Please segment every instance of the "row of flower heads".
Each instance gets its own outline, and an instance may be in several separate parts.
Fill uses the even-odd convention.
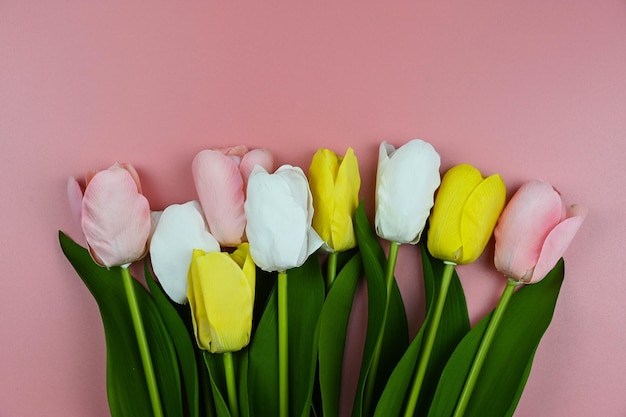
[[[190,304],[197,341],[200,348],[214,352],[236,351],[249,344],[255,289],[255,265],[266,271],[284,271],[302,265],[309,255],[319,250],[329,253],[345,251],[356,245],[352,219],[359,202],[360,177],[357,159],[351,148],[341,157],[327,149],[319,149],[312,158],[308,178],[300,167],[284,165],[273,171],[273,157],[268,150],[235,147],[201,151],[193,160],[192,171],[199,201],[171,205],[162,212],[151,212],[135,169],[129,164],[116,164],[106,170],[88,174],[84,191],[74,178],[69,179],[68,190],[71,206],[80,223],[94,261],[103,266],[128,266],[149,252],[154,272],[172,301]],[[429,143],[415,139],[397,148],[383,141],[380,146],[376,179],[375,229],[378,236],[395,244],[417,243],[428,220],[427,248],[433,256],[451,264],[468,264],[478,259],[493,234],[495,238],[495,268],[511,280],[526,283],[538,282],[552,269],[575,235],[586,214],[586,209],[577,205],[565,206],[559,193],[549,184],[540,180],[532,180],[522,185],[506,206],[506,187],[499,174],[484,178],[476,168],[466,164],[456,165],[440,177],[440,156]]]

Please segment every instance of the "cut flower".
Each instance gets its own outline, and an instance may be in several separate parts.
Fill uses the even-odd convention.
[[[211,234],[219,241],[222,246],[234,247],[245,240],[245,233],[246,219],[244,209],[244,204],[246,184],[254,166],[259,165],[270,172],[273,167],[273,158],[271,153],[264,149],[257,149],[249,150],[245,145],[211,150],[204,150],[198,153],[192,162],[192,172],[195,185]]]
[[[272,175],[260,166],[255,167],[249,179],[245,207],[247,222],[246,232],[252,257],[257,265],[265,271],[283,271],[300,266],[305,262],[308,257],[322,245],[322,240],[312,227],[313,208],[312,197],[306,177],[300,168],[284,164]]]
[[[116,164],[105,170],[88,173],[84,195],[78,182],[72,177],[68,182],[68,194],[72,210],[80,223],[94,261],[103,267],[124,266],[144,257],[147,252],[147,244],[151,228],[151,220],[149,203],[142,193],[138,175],[132,164]]]
[[[430,144],[416,138],[397,149],[385,142],[380,143],[378,166],[376,180],[376,206],[375,225],[376,233],[384,239],[401,244],[406,243],[416,244],[418,242],[433,205],[434,193],[440,183],[440,156]]]
[[[358,204],[358,196],[361,184],[357,159],[352,148],[348,148],[343,158],[339,157],[336,153],[328,149],[319,149],[314,155],[309,170],[309,181],[314,205],[313,226],[330,250],[340,252],[356,247],[356,242],[353,224],[353,217]]]
[[[457,264],[465,264],[473,262],[480,256],[492,235],[495,226],[506,200],[506,187],[501,177],[497,174],[484,178],[478,170],[469,164],[460,164],[447,171],[439,188],[429,223],[428,238],[428,249],[433,256],[439,259]]]
[[[577,205],[566,207],[559,193],[549,183],[539,180],[531,180],[520,187],[505,208],[495,230],[495,253],[494,260],[496,269],[512,279],[525,283],[532,283],[541,280],[555,265],[567,248],[586,217],[587,209]]]
[[[206,253],[201,250],[194,250],[189,274],[188,296],[192,314],[192,320],[197,343],[199,347],[212,353],[220,353],[238,351],[247,345],[250,341],[255,287],[255,267],[250,256],[248,244],[243,242],[236,251],[231,254],[223,252],[212,252]]]
[[[220,245],[208,231],[199,205],[195,200],[181,205],[177,204],[168,206],[161,214],[150,242],[150,256],[154,272],[168,296],[177,303],[182,304],[187,301],[188,273],[194,249],[200,249],[206,252],[220,252]]]

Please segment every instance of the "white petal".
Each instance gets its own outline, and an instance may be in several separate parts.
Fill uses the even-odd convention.
[[[187,277],[193,249],[201,249],[206,252],[220,251],[219,243],[215,239],[208,231],[198,202],[194,201],[180,205],[176,204],[168,207],[163,211],[157,224],[150,245],[150,254],[154,272],[165,291],[172,300],[180,304],[187,302]]]
[[[379,172],[377,172],[376,201],[376,215],[375,222],[377,234],[382,238],[399,243],[417,243],[434,202],[434,193],[440,183],[440,157],[431,145],[421,140],[417,139],[409,142],[392,152],[388,160],[384,158],[382,144],[379,159]]]
[[[285,270],[299,266],[306,260],[310,250],[309,239],[309,232],[311,225],[312,213],[309,213],[310,195],[306,178],[300,168],[288,166],[280,167],[272,176],[258,166],[253,170],[249,180],[245,205],[245,210],[248,221],[246,233],[250,246],[251,255],[257,265],[262,269],[268,271],[276,271]]]

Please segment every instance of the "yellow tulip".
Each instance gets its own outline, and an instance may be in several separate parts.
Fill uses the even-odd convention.
[[[458,264],[466,264],[475,261],[483,251],[491,236],[497,221],[504,207],[506,196],[506,187],[501,177],[496,174],[484,179],[479,171],[471,165],[461,164],[450,169],[444,176],[438,192],[430,219],[430,227],[428,233],[428,249],[433,256],[442,260]]]
[[[242,243],[234,253],[230,254],[223,252],[206,252],[196,249],[193,253],[189,274],[188,297],[192,313],[192,320],[198,346],[213,353],[220,353],[238,351],[247,345],[250,340],[255,289],[255,266],[250,255],[248,243]]]
[[[336,153],[328,149],[319,149],[313,157],[309,170],[309,182],[313,199],[314,212],[312,225],[315,230],[330,249],[336,252],[344,251],[356,246],[356,242],[353,225],[353,216],[358,204],[358,197],[360,186],[360,177],[357,159],[352,148],[348,148],[343,158],[339,157]]]

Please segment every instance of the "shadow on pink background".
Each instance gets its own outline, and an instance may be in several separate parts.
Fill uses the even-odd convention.
[[[516,416],[620,417],[626,415],[626,310],[625,295],[626,199],[626,1],[577,1],[319,2],[300,4],[284,1],[251,2],[247,5],[206,1],[172,2],[7,1],[0,3],[0,193],[2,197],[0,307],[0,416],[109,416],[105,390],[105,344],[97,306],[58,248],[57,229],[79,237],[64,194],[67,177],[107,167],[117,160],[135,163],[154,209],[196,198],[191,178],[190,161],[203,148],[239,144],[272,149],[279,162],[307,167],[315,149],[327,146],[339,152],[352,145],[359,157],[363,178],[362,195],[371,211],[378,143],[383,140],[399,145],[417,136],[432,143],[441,154],[444,169],[461,162],[472,163],[486,174],[501,173],[511,193],[524,181],[537,176],[553,183],[569,201],[590,207],[589,216],[566,255],[566,277],[552,324],[541,344]],[[505,282],[493,271],[490,248],[477,264],[459,268],[474,322],[492,307]],[[414,332],[423,313],[422,294],[416,273],[415,248],[407,247],[400,252],[403,267],[398,274]]]

